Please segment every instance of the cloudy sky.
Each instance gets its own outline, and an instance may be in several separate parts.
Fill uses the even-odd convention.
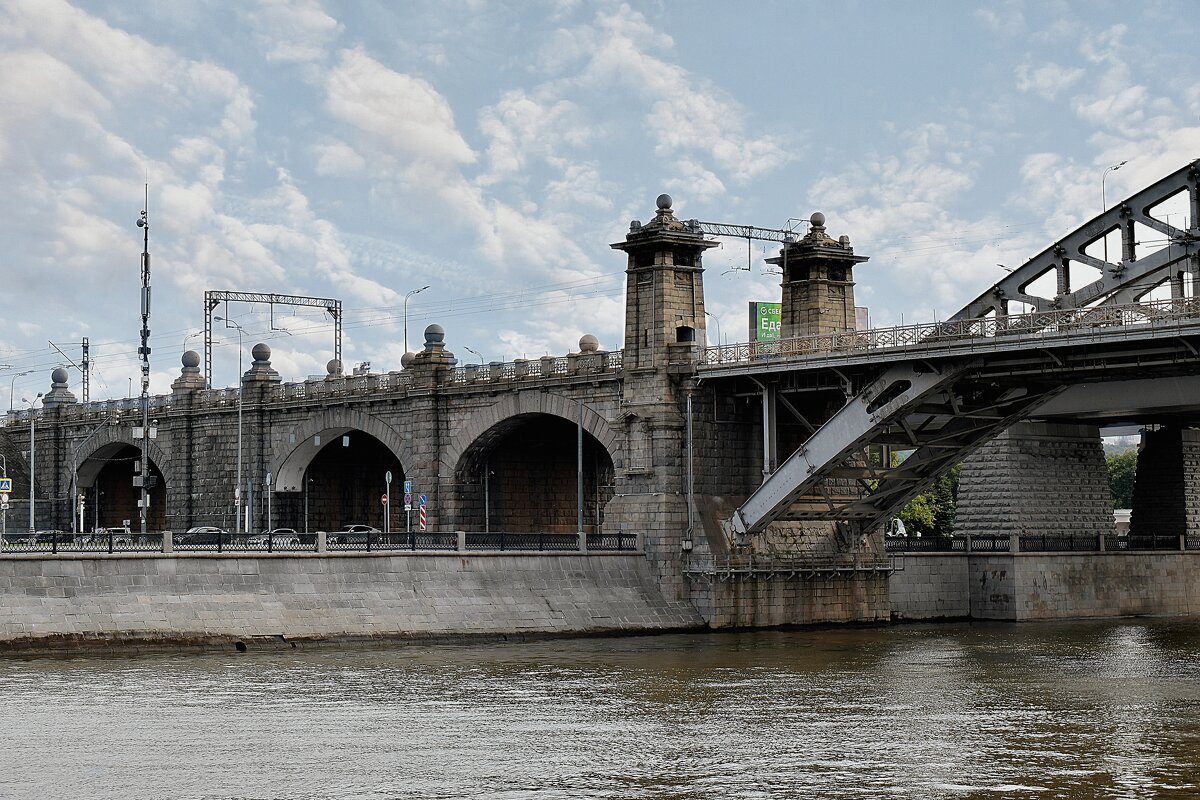
[[[164,0],[150,3],[7,0],[0,4],[0,362],[0,402],[49,389],[48,371],[63,362],[50,341],[77,360],[83,336],[93,345],[92,399],[124,396],[138,381],[140,210],[148,181],[153,264],[152,391],[167,392],[184,349],[200,349],[205,289],[340,297],[345,309],[344,363],[398,370],[403,347],[402,305],[406,292],[430,285],[408,302],[410,349],[431,321],[445,326],[448,346],[464,361],[567,353],[589,332],[608,350],[621,347],[624,262],[607,244],[623,239],[630,219],[650,219],[658,193],[671,192],[679,217],[779,228],[821,210],[834,237],[845,234],[870,261],[856,270],[858,299],[877,326],[945,318],[1000,276],[1100,210],[1103,168],[1128,159],[1105,183],[1109,202],[1200,157],[1200,58],[1194,2],[718,2],[372,2]],[[231,304],[226,311],[246,332],[245,348],[266,340],[285,380],[323,373],[334,339],[329,318],[310,310]],[[726,341],[746,340],[747,301],[778,299],[777,279],[764,270],[764,244],[730,240],[706,256],[706,299]],[[221,330],[211,382],[218,387],[237,383],[237,336]]]

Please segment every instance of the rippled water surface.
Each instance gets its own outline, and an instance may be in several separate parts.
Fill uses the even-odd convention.
[[[1019,625],[987,624],[642,637],[240,654],[0,660],[0,798],[420,798],[1113,797],[1200,797],[1200,623],[1171,620]]]

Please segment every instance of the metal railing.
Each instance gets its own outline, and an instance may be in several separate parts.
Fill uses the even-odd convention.
[[[478,533],[467,532],[465,545],[467,550],[530,551],[579,551],[579,538],[577,533],[545,533],[499,532]]]
[[[887,553],[964,553],[1011,552],[1014,537],[1020,552],[1036,553],[1053,552],[1107,552],[1200,550],[1200,536],[1158,535],[1119,535],[1114,533],[1092,534],[1051,534],[1025,533],[1015,537],[1005,534],[989,534],[965,536],[888,537],[884,540]]]
[[[853,554],[815,553],[807,555],[786,556],[767,553],[750,553],[745,554],[698,557],[691,557],[685,561],[683,571],[686,575],[712,577],[727,579],[740,576],[753,577],[818,577],[867,572],[872,573],[895,571],[891,559],[871,556],[857,557]]]
[[[1091,334],[1103,329],[1163,326],[1200,322],[1200,299],[1176,299],[1121,305],[1103,305],[1095,307],[949,321],[798,337],[768,342],[752,342],[704,348],[701,365],[714,366],[776,360],[796,360],[861,353],[968,348],[979,344],[1025,339],[1070,338],[1081,332]]]
[[[53,530],[34,533],[8,533],[3,536],[0,551],[23,553],[35,552],[55,554],[78,553],[154,552],[163,550],[163,534],[159,533],[129,533],[110,531],[82,534]]]
[[[547,532],[497,532],[419,531],[388,533],[330,532],[325,535],[325,547],[321,549],[321,533],[243,534],[220,530],[193,534],[179,533],[171,537],[171,551],[182,553],[246,554],[251,553],[387,552],[444,551],[580,552],[580,534]],[[33,536],[23,532],[5,534],[0,545],[0,552],[58,554],[141,552],[164,552],[167,535],[159,531],[142,536],[137,533],[105,532],[78,534],[61,531],[42,531]],[[639,534],[617,531],[586,534],[586,550],[600,552],[637,552],[640,545]]]

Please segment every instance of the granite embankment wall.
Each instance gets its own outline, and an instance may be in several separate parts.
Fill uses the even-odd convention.
[[[905,620],[965,618],[1015,621],[1144,615],[1200,615],[1200,551],[1152,552],[974,554],[908,554],[897,558],[898,571],[890,577],[889,589],[894,619]]]
[[[658,631],[704,627],[703,620],[688,603],[663,597],[644,554],[463,554],[381,555],[357,554],[281,554],[248,556],[128,554],[73,557],[6,556],[0,559],[0,650],[98,649],[143,646],[277,647],[299,642],[549,634]]]

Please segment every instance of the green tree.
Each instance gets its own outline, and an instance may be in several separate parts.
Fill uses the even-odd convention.
[[[1132,508],[1133,492],[1137,463],[1137,450],[1132,448],[1121,452],[1106,455],[1107,468],[1114,508]]]
[[[956,465],[950,470],[941,476],[924,492],[911,500],[901,508],[897,515],[904,523],[907,530],[913,533],[920,532],[922,536],[934,535],[941,536],[950,536],[954,532],[960,465]]]

